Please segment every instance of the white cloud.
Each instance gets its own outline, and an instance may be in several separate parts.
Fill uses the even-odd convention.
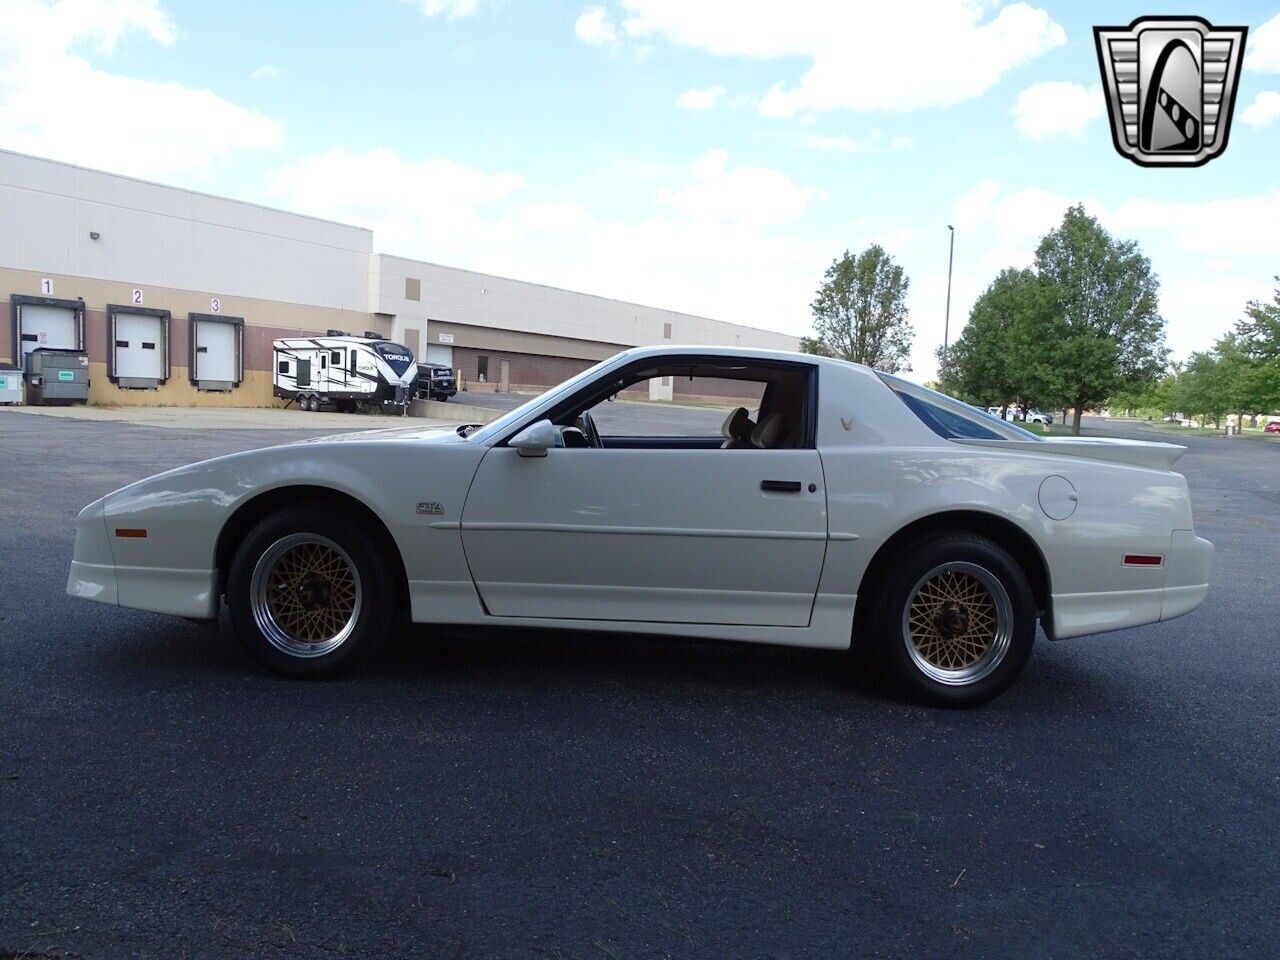
[[[482,213],[488,204],[516,193],[525,185],[522,176],[505,172],[489,174],[455,162],[436,158],[414,163],[389,150],[372,150],[362,153],[337,150],[312,156],[278,174],[273,191],[293,209],[374,229],[380,249],[401,252],[428,238],[439,242],[451,236],[456,244],[482,243],[489,226]]]
[[[769,168],[729,167],[726,150],[712,150],[703,155],[694,165],[692,180],[674,189],[665,189],[659,193],[659,205],[673,208],[695,221],[726,223],[747,223],[759,226],[778,224],[796,220],[803,216],[810,202],[823,195],[816,188],[798,185],[787,175]]]
[[[1277,14],[1264,24],[1251,31],[1248,40],[1248,54],[1246,58],[1246,68],[1256,71],[1280,73],[1280,14]]]
[[[428,18],[443,15],[446,20],[453,20],[469,16],[475,13],[479,7],[481,0],[411,0]]]
[[[1216,338],[1229,330],[1237,319],[1242,317],[1245,304],[1252,299],[1270,302],[1274,285],[1268,277],[1249,277],[1235,274],[1215,277],[1164,278],[1160,296],[1161,312],[1167,322],[1167,342],[1177,357],[1184,357],[1192,351],[1206,349]]]
[[[1081,132],[1089,122],[1103,115],[1103,96],[1099,86],[1087,87],[1075,83],[1060,81],[1047,81],[1030,86],[1020,93],[1014,107],[1017,128],[1027,138],[1037,140],[1062,134]]]
[[[619,36],[616,27],[608,20],[606,8],[600,6],[587,6],[575,22],[575,35],[581,40],[591,46],[609,47],[616,46],[619,42]]]
[[[280,72],[278,68],[271,64],[262,64],[255,68],[250,74],[250,78],[254,80],[272,80],[276,79],[280,76]]]
[[[1280,117],[1280,92],[1272,91],[1263,91],[1258,93],[1254,100],[1241,114],[1242,121],[1251,126],[1260,128],[1267,126]]]
[[[799,223],[819,193],[772,169],[733,166],[724,151],[710,151],[652,195],[652,210],[638,219],[602,220],[573,201],[522,202],[525,180],[515,173],[487,172],[442,159],[411,161],[391,151],[377,150],[359,154],[336,152],[315,156],[287,170],[276,182],[275,200],[306,213],[372,227],[378,249],[769,328],[801,334],[809,328],[808,305],[818,278],[839,244],[798,234]]]
[[[706,88],[690,88],[679,95],[676,102],[680,108],[692,110],[708,110],[714,108],[726,92],[725,88],[719,84]]]
[[[123,36],[138,35],[167,47],[175,41],[178,29],[155,0],[64,0],[52,4],[31,0],[0,0],[0,141],[9,149],[144,177],[196,174],[239,150],[275,148],[284,134],[281,123],[225,100],[209,90],[134,78],[98,69],[70,49],[83,43],[109,54]]]
[[[1005,72],[1067,42],[1065,31],[1044,11],[1023,2],[1011,3],[989,17],[990,5],[976,0],[902,0],[893,4],[858,4],[840,0],[796,0],[792,3],[744,5],[733,0],[688,3],[683,0],[622,0],[625,33],[634,38],[658,38],[718,55],[771,59],[787,57],[807,58],[810,67],[797,84],[777,83],[762,99],[759,110],[766,115],[782,116],[839,109],[904,111],[927,106],[947,106],[976,96],[991,88]]]
[[[900,135],[887,139],[880,130],[873,130],[868,137],[860,139],[845,135],[828,135],[818,134],[806,136],[800,140],[803,145],[812,149],[834,152],[874,154],[882,152],[886,147],[891,150],[900,151],[911,149],[915,143],[912,138]]]
[[[995,198],[1000,190],[999,185],[993,181],[987,180],[981,182],[968,192],[957,199],[953,205],[952,216],[953,223],[957,228],[966,229],[975,227],[990,219]]]

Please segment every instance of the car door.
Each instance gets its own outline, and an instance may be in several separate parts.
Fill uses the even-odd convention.
[[[516,449],[497,445],[484,456],[468,494],[462,518],[462,539],[475,584],[490,615],[503,617],[789,626],[808,625],[825,554],[827,531],[826,493],[820,457],[811,444],[802,449],[639,448],[554,448],[544,457],[522,457]]]

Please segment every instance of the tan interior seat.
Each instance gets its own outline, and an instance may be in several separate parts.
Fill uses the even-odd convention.
[[[740,449],[753,447],[752,435],[756,425],[750,418],[748,411],[743,407],[738,407],[731,411],[726,418],[722,426],[722,435],[725,439],[721,445],[721,449]]]
[[[762,417],[761,421],[754,429],[751,436],[751,442],[755,447],[765,449],[776,449],[788,446],[789,436],[789,429],[786,415],[778,410]]]

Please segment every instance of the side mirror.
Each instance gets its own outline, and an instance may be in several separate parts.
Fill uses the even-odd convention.
[[[563,442],[558,428],[550,420],[544,419],[530,425],[509,440],[509,445],[516,448],[521,457],[545,457],[550,448],[561,446]]]

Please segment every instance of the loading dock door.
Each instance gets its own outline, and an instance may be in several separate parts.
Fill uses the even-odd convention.
[[[237,357],[237,326],[228,322],[196,321],[196,359],[197,375],[200,382],[212,381],[233,384],[239,380]]]
[[[153,387],[166,378],[165,355],[167,345],[163,317],[125,313],[116,313],[115,318],[115,376],[122,386]]]
[[[426,356],[425,360],[430,363],[446,366],[453,370],[453,347],[429,344],[426,349]]]
[[[34,350],[40,348],[76,350],[82,349],[79,339],[80,327],[76,309],[25,303],[20,306],[20,334],[22,342],[22,352],[24,356]]]

